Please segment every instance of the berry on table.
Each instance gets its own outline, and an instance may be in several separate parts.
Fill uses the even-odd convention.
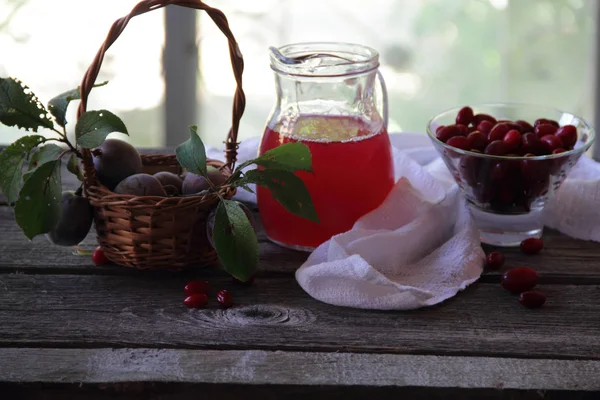
[[[189,296],[196,293],[203,293],[208,295],[210,291],[210,285],[208,281],[194,280],[196,281],[192,281],[188,282],[184,288],[184,292],[186,296]]]
[[[185,298],[184,303],[184,305],[188,307],[189,308],[202,308],[206,306],[208,302],[208,298],[206,294],[202,293],[195,293]]]
[[[530,290],[536,285],[538,278],[537,272],[531,268],[527,267],[517,267],[509,270],[502,276],[501,283],[502,287],[507,290],[514,293],[521,293]]]
[[[496,270],[500,268],[504,263],[505,259],[504,255],[500,252],[496,251],[493,251],[486,256],[486,263],[487,267],[493,270]]]
[[[218,291],[216,297],[218,302],[222,307],[227,308],[231,307],[233,304],[233,297],[227,290],[223,289]]]
[[[93,251],[92,256],[92,261],[97,265],[101,265],[105,264],[109,261],[105,255],[104,250],[100,247],[99,246]]]
[[[546,302],[546,298],[545,294],[539,291],[526,291],[521,293],[518,299],[519,303],[526,307],[531,308],[538,308],[542,306]]]
[[[542,250],[543,246],[543,242],[541,239],[537,238],[530,238],[523,240],[520,245],[520,250],[525,254],[531,255],[539,253]]]

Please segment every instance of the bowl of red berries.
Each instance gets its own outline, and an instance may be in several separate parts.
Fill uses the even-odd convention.
[[[517,246],[526,238],[541,237],[543,229],[543,207],[559,188],[571,169],[592,144],[595,138],[595,130],[586,120],[571,113],[548,107],[524,104],[503,103],[467,106],[446,111],[434,117],[427,126],[428,135],[466,198],[471,214],[480,233],[482,242],[498,246]]]

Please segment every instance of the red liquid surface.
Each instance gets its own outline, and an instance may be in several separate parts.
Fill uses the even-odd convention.
[[[284,209],[271,195],[268,189],[257,187],[258,204],[261,218],[267,235],[272,240],[292,246],[315,247],[326,241],[335,235],[349,230],[360,217],[378,207],[386,197],[394,184],[393,163],[389,138],[384,126],[380,124],[374,133],[371,126],[361,120],[349,117],[323,116],[302,116],[293,124],[287,124],[281,129],[267,127],[262,140],[260,154],[286,143],[300,141],[308,146],[312,155],[313,173],[301,171],[296,173],[306,184],[320,220],[318,224],[296,216]],[[341,142],[350,138],[354,140]],[[328,137],[330,141],[323,140]]]

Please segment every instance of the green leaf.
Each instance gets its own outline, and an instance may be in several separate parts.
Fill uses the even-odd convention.
[[[310,150],[305,144],[297,142],[282,145],[266,152],[260,157],[242,163],[236,170],[240,170],[248,165],[253,164],[270,169],[275,169],[292,172],[299,171],[305,171],[312,172],[312,158]]]
[[[83,175],[79,162],[78,157],[73,153],[69,159],[67,165],[67,170],[75,175],[79,181],[83,182]]]
[[[54,125],[52,121],[49,117],[47,111],[27,86],[20,81],[13,78],[0,78],[0,123],[9,126],[16,126],[23,129],[37,131],[40,127],[52,129]]]
[[[213,235],[216,251],[226,271],[240,281],[247,281],[253,274],[258,264],[258,242],[253,228],[242,208],[235,201],[227,200],[221,200],[217,207]]]
[[[253,183],[268,188],[275,199],[290,212],[296,215],[314,222],[319,223],[319,219],[313,204],[310,194],[303,181],[292,172],[279,170],[251,170],[246,172],[243,178],[233,183],[237,186],[241,186],[249,183]]]
[[[207,169],[205,148],[203,143],[197,133],[197,126],[190,126],[190,139],[180,145],[176,149],[176,157],[181,166],[185,168],[189,171],[195,174],[205,176],[207,175]]]
[[[56,224],[59,220],[61,209],[61,175],[60,177],[61,163],[60,159],[55,161],[48,162],[38,167],[24,184],[14,208],[16,222],[20,226],[27,238],[32,239],[37,235],[49,232]]]
[[[29,167],[30,170],[35,168],[49,161],[52,161],[58,159],[58,156],[62,154],[65,150],[65,149],[55,144],[46,144],[38,149],[30,158]]]
[[[66,150],[59,146],[52,144],[48,144],[38,149],[31,157],[29,164],[29,171],[23,175],[23,181],[27,181],[29,178],[35,171],[38,167],[48,162],[55,161]]]
[[[9,204],[13,203],[17,200],[19,191],[21,187],[23,168],[24,163],[31,151],[46,139],[38,135],[29,135],[19,139],[7,147],[4,151],[0,152],[0,188],[7,198]]]
[[[247,191],[254,194],[255,193],[250,187],[245,184],[239,184],[240,188],[241,187]]]
[[[98,111],[89,111],[83,114],[77,122],[75,129],[76,140],[78,145],[84,148],[93,148],[101,145],[105,140],[107,135],[113,132],[118,132],[128,134],[126,127],[122,120],[114,114],[106,110],[100,110]]]
[[[78,87],[77,89],[73,89],[65,92],[51,99],[48,104],[48,108],[50,112],[54,117],[59,125],[63,127],[67,124],[66,117],[66,113],[68,106],[71,101],[80,99],[80,88]],[[93,87],[98,87],[106,85],[109,81],[106,81],[99,84],[94,85]]]

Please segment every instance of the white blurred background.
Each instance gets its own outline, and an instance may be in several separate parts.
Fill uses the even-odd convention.
[[[206,2],[225,11],[245,59],[244,88],[249,100],[240,131],[240,139],[261,134],[274,100],[273,76],[269,66],[267,47],[303,41],[345,41],[371,46],[381,53],[381,69],[387,83],[390,101],[390,131],[423,132],[429,117],[447,108],[480,102],[513,101],[537,103],[561,108],[593,120],[595,108],[595,50],[598,38],[595,27],[598,1],[590,0],[347,0],[215,0]],[[156,146],[177,143],[187,138],[181,127],[197,123],[204,142],[219,146],[230,126],[232,97],[234,84],[224,37],[205,13],[198,13],[196,31],[185,31],[189,42],[195,45],[192,75],[173,74],[164,79],[162,57],[166,30],[180,30],[176,14],[169,24],[165,22],[166,12],[161,9],[133,19],[123,34],[110,50],[98,81],[110,80],[109,85],[92,91],[89,109],[107,108],[124,118],[131,134],[130,141],[139,146]],[[76,87],[114,20],[126,14],[138,0],[0,0],[0,77],[16,76],[29,86],[43,102],[62,92]],[[165,117],[165,85],[178,88],[177,83],[195,91],[195,100],[174,99],[186,102],[169,107],[170,118]],[[0,144],[12,142],[24,132],[1,126]],[[189,57],[168,64],[190,63]],[[70,107],[70,121],[74,120],[75,107]],[[179,125],[165,121],[185,120]]]

